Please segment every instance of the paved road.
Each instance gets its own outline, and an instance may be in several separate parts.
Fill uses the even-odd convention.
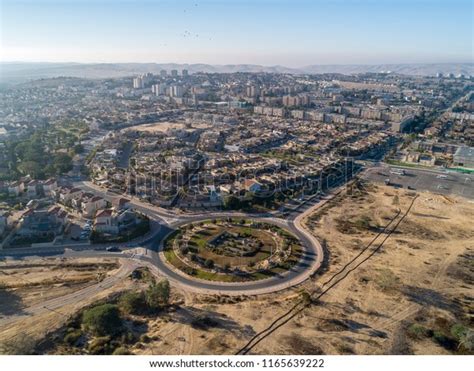
[[[189,291],[235,295],[248,294],[248,295],[274,292],[300,284],[317,271],[324,259],[324,253],[319,241],[306,230],[301,223],[304,217],[327,202],[333,196],[329,195],[322,199],[316,197],[305,204],[301,209],[289,213],[287,220],[277,217],[275,213],[251,214],[236,212],[216,212],[197,214],[180,214],[176,215],[169,211],[137,200],[132,200],[132,207],[142,212],[161,224],[159,230],[151,239],[140,244],[145,254],[134,254],[131,249],[120,254],[94,250],[88,246],[76,248],[72,247],[73,251],[64,248],[32,249],[10,253],[16,257],[36,256],[73,256],[74,254],[82,256],[119,256],[140,262],[148,267],[158,274],[169,278],[171,282]],[[303,253],[299,263],[290,270],[280,275],[257,281],[233,283],[217,282],[196,279],[177,270],[166,261],[162,251],[162,242],[169,233],[183,225],[193,222],[225,217],[244,218],[276,225],[294,234],[300,241],[303,247]],[[81,182],[77,185],[90,192],[100,195],[109,200],[119,196],[111,194],[100,188],[87,182]],[[339,189],[332,193],[338,193]],[[5,251],[0,254],[5,255]]]

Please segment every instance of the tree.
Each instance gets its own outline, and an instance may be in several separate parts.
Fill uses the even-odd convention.
[[[224,208],[230,210],[237,209],[241,208],[241,203],[239,198],[234,195],[229,195],[224,198],[223,203]]]
[[[34,178],[42,178],[44,173],[42,165],[38,162],[32,161],[25,161],[21,163],[20,163],[18,167],[21,173],[25,175],[29,175]]]
[[[71,170],[72,168],[72,158],[67,154],[63,153],[60,153],[56,154],[53,161],[53,165],[57,173],[62,174],[67,172]]]
[[[141,292],[130,292],[123,294],[120,298],[118,303],[119,307],[124,313],[129,314],[138,314],[142,312],[146,305],[144,294],[140,291]]]
[[[83,315],[82,322],[84,329],[98,336],[114,335],[118,333],[122,330],[122,320],[120,317],[117,305],[109,304],[102,304],[104,305],[99,305],[85,311]]]
[[[162,308],[164,306],[168,305],[170,296],[170,287],[169,282],[166,278],[157,283],[155,281],[149,286],[145,293],[145,299],[146,303],[150,309],[155,310]]]

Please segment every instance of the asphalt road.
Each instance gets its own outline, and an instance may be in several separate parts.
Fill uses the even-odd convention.
[[[175,215],[164,209],[138,201],[133,201],[132,207],[147,215],[152,219],[160,223],[160,228],[150,241],[145,241],[139,246],[154,251],[150,255],[139,257],[135,254],[134,259],[138,258],[154,267],[157,273],[170,279],[170,281],[188,290],[198,292],[227,294],[231,295],[242,294],[257,294],[278,291],[301,283],[313,274],[320,266],[323,260],[323,250],[317,239],[305,230],[300,223],[295,223],[292,217],[287,220],[275,217],[271,214],[254,215],[235,212],[221,212],[186,215]],[[303,253],[298,264],[286,273],[257,281],[233,283],[215,282],[196,279],[173,268],[166,260],[161,250],[162,242],[168,233],[185,224],[215,218],[226,218],[225,217],[244,218],[274,224],[291,232],[299,239],[303,247]],[[64,247],[58,248],[44,248],[28,249],[20,251],[0,252],[0,256],[11,255],[15,257],[40,256],[49,256],[62,255],[66,253]],[[111,195],[95,186],[83,182],[82,187],[86,190],[102,196],[109,200],[115,196]],[[93,250],[95,246],[87,246],[76,248],[71,246],[72,250],[83,251],[82,255],[93,256],[101,256],[105,252]],[[315,203],[306,205],[304,214],[322,205],[326,200],[319,201]],[[112,256],[116,254],[105,253],[105,255]],[[125,253],[122,257],[128,257]]]

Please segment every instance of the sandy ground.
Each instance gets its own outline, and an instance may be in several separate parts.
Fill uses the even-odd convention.
[[[165,132],[169,129],[182,129],[187,128],[185,124],[181,122],[156,122],[158,123],[153,123],[134,126],[123,130],[131,131],[148,132],[152,133],[157,132]],[[210,125],[203,123],[193,123],[192,126],[194,128],[206,128],[210,127]]]
[[[410,329],[415,325],[447,335],[454,324],[461,324],[472,328],[473,298],[473,276],[472,259],[474,252],[474,203],[462,198],[451,198],[421,192],[410,214],[383,246],[380,251],[314,304],[254,348],[252,352],[258,354],[446,354],[457,351],[441,345],[431,336],[413,336]],[[150,339],[132,345],[128,351],[137,354],[233,354],[257,332],[265,328],[279,315],[283,313],[299,299],[302,290],[315,291],[360,251],[395,214],[398,208],[405,212],[413,196],[405,191],[383,186],[370,185],[362,189],[355,189],[351,194],[342,194],[304,221],[325,246],[327,251],[326,267],[317,276],[300,287],[269,295],[254,297],[232,297],[195,295],[172,288],[175,310],[146,320],[146,334]],[[39,319],[32,318],[11,329],[0,331],[0,338],[14,332],[36,329],[39,334],[47,321],[58,321],[58,315],[48,314]],[[118,285],[89,300],[96,300],[110,293],[134,287],[130,280],[124,280]],[[81,303],[71,307],[63,308],[62,312],[72,313],[87,303]]]
[[[464,199],[421,193],[410,214],[374,257],[365,263],[314,305],[258,345],[252,352],[262,354],[445,354],[456,352],[440,345],[430,336],[415,338],[409,334],[409,328],[414,324],[449,335],[451,326],[460,323],[469,326],[472,309],[472,254],[474,250],[474,231],[471,224],[474,219],[474,204]],[[136,353],[173,354],[233,354],[256,332],[265,328],[273,319],[296,302],[301,287],[284,292],[255,298],[224,298],[187,296],[185,306],[165,319],[158,319],[150,324],[150,334],[162,340],[140,345],[132,350]],[[413,197],[405,191],[381,186],[370,186],[367,191],[355,191],[352,196],[343,196],[307,219],[307,224],[317,237],[324,241],[329,255],[327,270],[303,286],[310,291],[317,288],[353,257],[376,235],[377,227],[384,226],[399,208],[404,211]],[[205,330],[192,327],[190,321],[200,315],[215,319],[214,324]],[[357,227],[357,220],[366,220]]]
[[[76,292],[88,286],[96,284],[106,277],[114,273],[121,266],[116,259],[91,259],[87,258],[73,259],[48,258],[20,261],[14,261],[0,262],[0,323],[3,318],[7,318],[15,313],[20,313],[25,309],[42,303],[52,299]],[[129,286],[129,280],[124,282],[75,304],[62,306],[60,311],[52,311],[38,315],[26,317],[14,323],[0,326],[0,338],[2,342],[19,336],[22,337],[27,336],[32,339],[40,339],[48,332],[60,327],[67,319],[71,315],[84,306],[109,295],[114,292]]]

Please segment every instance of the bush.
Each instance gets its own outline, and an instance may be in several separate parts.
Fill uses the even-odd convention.
[[[170,296],[170,289],[169,280],[164,279],[157,283],[155,282],[150,285],[145,293],[145,299],[148,306],[151,310],[155,310],[159,309],[164,306],[168,305]]]
[[[452,326],[450,330],[451,334],[455,339],[459,341],[461,339],[466,335],[467,331],[468,331],[466,327],[465,327],[461,324],[456,324]]]
[[[121,346],[121,347],[116,348],[112,354],[115,355],[129,355],[131,354],[126,347]]]
[[[115,335],[121,332],[122,328],[122,320],[120,317],[117,305],[109,304],[103,304],[87,310],[83,313],[82,323],[85,330],[90,332],[95,335],[101,336],[110,335]]]
[[[143,333],[140,337],[140,342],[144,343],[148,343],[152,340],[151,339],[148,335],[144,334]]]
[[[461,338],[460,341],[460,347],[464,348],[466,350],[471,353],[474,351],[474,331],[469,329]]]
[[[212,269],[214,266],[214,261],[211,259],[207,259],[204,264],[208,269]]]
[[[137,339],[133,332],[130,332],[129,330],[129,332],[122,334],[121,339],[121,343],[125,343],[130,344],[135,343]]]
[[[102,336],[104,337],[99,337],[94,339],[89,345],[88,348],[89,354],[100,355],[108,354],[112,354],[114,351],[114,347],[112,343],[111,345],[111,337],[109,336]]]
[[[434,331],[433,336],[433,340],[441,346],[448,350],[454,350],[456,347],[456,342],[451,338],[447,336],[443,333],[440,331]]]
[[[68,332],[63,339],[64,343],[68,344],[68,345],[72,346],[76,345],[78,341],[82,335],[82,333],[79,329]]]
[[[139,314],[143,312],[143,310],[146,306],[145,298],[143,292],[129,292],[122,295],[119,300],[118,304],[121,311],[127,314]]]
[[[424,327],[424,326],[417,324],[411,324],[413,325],[409,326],[407,332],[408,332],[408,336],[413,339],[421,339],[432,335],[431,331]]]

